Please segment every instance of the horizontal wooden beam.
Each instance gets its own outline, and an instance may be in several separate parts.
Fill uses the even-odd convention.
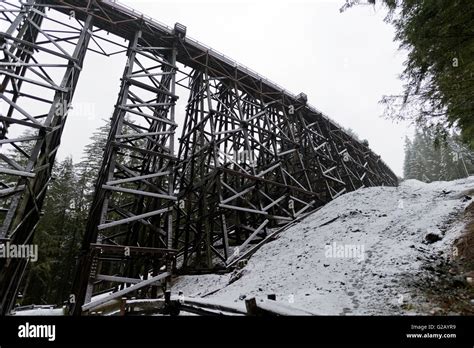
[[[142,281],[127,288],[120,290],[102,298],[98,300],[87,303],[82,306],[82,311],[89,311],[94,308],[99,306],[107,302],[121,297],[129,293],[154,284],[165,279],[166,277],[170,276],[170,273],[166,272],[151,278],[147,280]]]

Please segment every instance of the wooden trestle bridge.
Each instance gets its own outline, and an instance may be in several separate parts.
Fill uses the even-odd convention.
[[[154,298],[163,291],[169,299],[171,274],[224,271],[247,257],[254,246],[279,229],[344,193],[366,186],[397,185],[397,178],[384,162],[363,143],[353,138],[340,126],[309,104],[304,93],[295,95],[251,70],[186,35],[186,27],[178,23],[171,28],[113,0],[2,0],[0,6],[0,53],[4,53],[0,65],[0,103],[5,103],[0,116],[0,243],[31,244],[66,120],[86,54],[126,54],[127,58],[89,217],[70,300],[75,315],[94,309],[93,294],[112,288],[111,299],[133,294],[140,298]],[[7,315],[15,303],[17,292],[28,262],[24,259],[0,259],[0,310]],[[182,91],[187,104],[184,110],[177,109],[178,91]],[[178,122],[183,131],[177,139]],[[103,83],[98,75],[97,84]]]

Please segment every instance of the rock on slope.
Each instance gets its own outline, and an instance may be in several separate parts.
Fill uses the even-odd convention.
[[[226,303],[243,304],[243,300],[252,296],[265,297],[269,294],[276,294],[277,300],[319,314],[327,315],[360,314],[397,314],[420,313],[419,304],[425,301],[423,292],[418,288],[410,286],[410,280],[419,276],[429,262],[441,255],[451,257],[453,240],[460,236],[463,225],[460,216],[463,210],[471,201],[466,196],[474,187],[474,176],[456,181],[426,184],[415,180],[403,181],[399,187],[384,187],[364,188],[340,197],[281,234],[278,239],[265,245],[251,257],[238,280],[228,283],[235,274],[218,275],[185,276],[178,278],[172,292],[183,291],[185,296],[200,297],[217,290],[206,298]],[[348,248],[345,254],[337,253],[335,246],[360,249],[351,249],[362,253],[351,253]]]

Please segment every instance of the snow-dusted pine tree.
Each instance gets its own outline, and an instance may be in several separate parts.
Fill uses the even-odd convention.
[[[421,181],[428,182],[443,180],[453,180],[468,176],[474,173],[474,153],[468,149],[468,147],[462,143],[458,135],[454,134],[448,136],[444,139],[440,140],[435,131],[428,128],[416,129],[413,141],[406,137],[405,145],[404,179],[416,179]]]

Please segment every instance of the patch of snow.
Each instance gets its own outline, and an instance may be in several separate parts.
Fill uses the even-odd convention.
[[[65,315],[64,308],[33,308],[35,309],[23,310],[15,311],[11,313],[11,315],[16,316],[63,316]]]
[[[93,302],[98,301],[107,297],[113,293],[113,291],[107,291],[109,292],[104,292],[104,293],[93,296],[92,295],[91,302]]]
[[[415,314],[402,305],[416,300],[422,295],[406,285],[404,280],[415,277],[427,256],[439,253],[450,253],[453,241],[461,234],[463,224],[459,217],[463,210],[471,201],[463,200],[463,196],[474,187],[474,176],[450,182],[436,182],[428,184],[413,180],[404,181],[397,187],[379,187],[365,188],[343,195],[280,234],[278,239],[265,245],[252,256],[239,279],[229,285],[230,275],[180,276],[173,287],[173,294],[182,291],[185,296],[198,298],[204,296],[209,299],[242,305],[245,299],[250,297],[265,298],[270,294],[275,294],[278,302],[323,315],[372,315]],[[429,232],[439,233],[443,239],[430,244],[425,241],[425,237]],[[332,254],[327,250],[338,251]]]
[[[177,279],[177,283],[173,287],[173,293],[177,293],[180,291],[187,296],[192,297],[204,297],[209,294],[226,286],[230,279],[230,274],[219,275],[215,274],[207,274],[203,275],[196,275],[180,277]]]

